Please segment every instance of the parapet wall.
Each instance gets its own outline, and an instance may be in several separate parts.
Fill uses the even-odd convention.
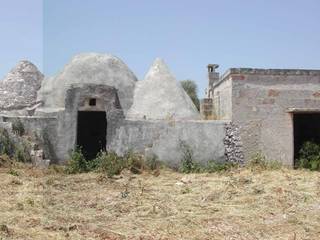
[[[187,144],[193,152],[195,161],[204,164],[211,160],[220,161],[230,160],[235,161],[235,157],[226,157],[226,144],[234,144],[233,139],[226,141],[226,126],[230,125],[229,121],[159,121],[137,120],[124,120],[118,128],[112,140],[107,146],[108,150],[112,150],[121,155],[130,150],[136,151],[146,155],[153,154],[157,156],[159,160],[163,161],[172,166],[176,166],[179,164],[183,154],[181,146],[181,142]],[[229,156],[233,155],[229,147]]]

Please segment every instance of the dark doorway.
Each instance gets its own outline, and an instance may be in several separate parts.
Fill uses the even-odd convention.
[[[90,160],[95,158],[98,152],[102,150],[105,150],[106,146],[106,135],[107,127],[106,114],[105,112],[89,111],[79,111],[78,114],[77,140],[77,144],[81,149],[86,159]]]
[[[299,155],[299,151],[304,143],[304,142],[309,141],[316,142],[314,143],[320,144],[320,113],[296,113],[293,115],[294,127],[294,154],[295,164],[297,164],[296,159],[298,159]]]

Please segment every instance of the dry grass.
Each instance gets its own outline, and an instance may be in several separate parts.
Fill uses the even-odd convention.
[[[18,176],[11,175],[8,168],[0,168],[0,239],[161,239],[283,239],[287,240],[310,239],[320,239],[320,173],[285,169],[274,171],[263,171],[253,172],[248,169],[235,170],[228,173],[185,175],[163,169],[158,177],[148,173],[135,175],[125,172],[118,179],[110,179],[95,173],[72,175],[24,167],[15,169]]]

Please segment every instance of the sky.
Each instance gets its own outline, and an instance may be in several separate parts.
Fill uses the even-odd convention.
[[[43,9],[42,0],[0,0],[0,80],[21,60],[29,60],[36,64],[41,70],[43,66]]]
[[[320,69],[320,1],[315,0],[183,0],[69,0],[27,0],[0,0],[0,26],[1,32],[0,43],[0,77],[11,69],[19,59],[31,59],[48,77],[62,70],[63,66],[75,55],[82,52],[110,53],[122,59],[136,75],[138,79],[142,79],[155,58],[160,57],[165,61],[178,80],[189,79],[196,81],[201,97],[207,84],[207,64],[216,63],[221,66],[218,70],[221,74],[231,67],[288,68]]]

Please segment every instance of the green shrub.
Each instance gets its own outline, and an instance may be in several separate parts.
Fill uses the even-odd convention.
[[[247,166],[252,169],[269,170],[277,170],[281,168],[282,166],[281,162],[273,160],[269,160],[260,152],[259,152],[252,156],[252,157]]]
[[[77,147],[71,152],[69,161],[67,162],[66,171],[69,174],[82,173],[87,172],[89,171],[88,164],[81,150],[81,148]]]
[[[145,164],[148,169],[153,171],[159,169],[161,166],[162,165],[160,161],[159,161],[157,156],[156,155],[152,155],[152,156],[146,158]]]
[[[123,169],[125,166],[124,160],[115,153],[113,152],[104,152],[102,151],[98,154],[96,159],[92,160],[92,163],[89,163],[90,165],[91,170],[96,170],[100,172],[106,173],[108,177],[112,177],[112,176],[120,174]]]
[[[299,157],[297,161],[298,167],[305,168],[312,170],[315,170],[320,171],[320,145],[310,141],[308,141],[304,143],[299,151]]]
[[[13,157],[15,150],[15,145],[13,141],[11,139],[7,130],[5,129],[0,129],[0,155],[7,155],[11,157]]]
[[[13,121],[12,126],[12,131],[16,134],[20,136],[23,136],[25,133],[25,129],[23,124],[20,119],[17,119]]]
[[[209,173],[225,171],[229,170],[236,165],[231,163],[225,162],[220,162],[212,161],[208,161],[208,162],[204,170],[204,171]]]
[[[15,176],[19,176],[19,174],[15,169],[11,168],[10,168],[8,172],[8,174]]]
[[[31,147],[30,146],[26,141],[22,141],[20,145],[15,146],[15,150],[13,158],[17,161],[20,162],[29,163],[27,162],[32,162],[32,160],[30,152]]]
[[[140,155],[131,151],[128,151],[124,156],[124,161],[126,165],[126,166],[132,173],[136,174],[140,174],[146,168],[144,160],[144,158]]]
[[[184,141],[180,140],[179,145],[182,155],[181,162],[180,171],[184,173],[196,173],[201,172],[201,165],[195,162],[194,163],[194,159],[193,152],[190,146]]]

